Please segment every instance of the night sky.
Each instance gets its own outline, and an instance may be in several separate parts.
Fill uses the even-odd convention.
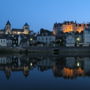
[[[42,28],[45,28],[51,30],[52,30],[53,26],[54,23],[57,22],[61,22],[69,20],[70,21],[76,21],[81,23],[82,22],[90,22],[90,0],[0,0],[0,30],[2,27],[3,29],[8,19],[11,23],[13,28],[22,28],[25,22],[26,22],[31,26],[31,30],[33,30],[35,32],[39,31],[41,27]]]

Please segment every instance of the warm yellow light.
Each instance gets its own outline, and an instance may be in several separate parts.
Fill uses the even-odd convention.
[[[17,34],[20,34],[20,32],[17,32]]]

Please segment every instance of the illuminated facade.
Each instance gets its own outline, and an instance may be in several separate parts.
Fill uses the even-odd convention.
[[[81,32],[85,30],[85,28],[89,28],[90,24],[86,24],[82,23],[84,24],[79,24],[75,22],[71,21],[72,22],[67,21],[63,23],[55,23],[53,28],[53,32],[55,35],[62,31],[65,33],[68,32],[72,32],[72,31],[76,32],[76,31],[80,33]]]
[[[15,29],[11,28],[11,23],[8,21],[6,24],[4,29],[2,30],[0,30],[0,34],[12,34],[16,35],[25,34],[27,35],[30,34],[29,26],[26,22],[22,29]]]

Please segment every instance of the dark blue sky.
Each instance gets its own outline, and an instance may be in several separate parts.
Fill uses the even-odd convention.
[[[30,24],[32,30],[36,31],[35,32],[39,31],[40,28],[44,28],[52,30],[53,26],[54,23],[57,22],[62,22],[66,20],[72,21],[71,20],[79,22],[89,22],[90,20],[90,0],[0,0],[0,28],[4,28],[4,26],[7,20],[10,20],[11,24],[12,22],[12,27],[15,28],[15,27],[18,28],[22,28],[23,24],[26,22]]]

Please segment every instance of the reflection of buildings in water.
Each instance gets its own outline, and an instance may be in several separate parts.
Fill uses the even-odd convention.
[[[84,74],[84,70],[81,68],[77,68],[73,69],[69,68],[64,68],[62,73],[63,77],[68,78],[75,78],[77,76],[83,76]]]
[[[75,61],[76,61],[74,57],[66,57],[66,67],[73,68],[75,67]]]
[[[51,67],[55,64],[55,60],[54,62],[53,58],[45,57],[47,58],[42,58],[42,60],[41,60],[37,63],[38,69],[38,70],[43,71],[47,70],[53,68]]]
[[[5,74],[7,79],[9,79],[11,75],[11,68],[7,66],[5,66]]]
[[[11,72],[22,71],[25,77],[26,77],[30,74],[30,70],[33,70],[34,68],[38,68],[38,70],[43,71],[47,70],[52,69],[52,71],[55,77],[63,77],[68,79],[69,78],[75,78],[79,76],[90,75],[90,57],[43,57],[31,58],[27,56],[8,56],[10,57],[6,56],[8,57],[0,57],[0,70],[3,70],[5,73],[6,78],[9,79],[11,75]]]
[[[25,77],[27,77],[29,74],[29,70],[32,70],[36,63],[37,63],[37,59],[35,62],[35,59],[29,59],[28,57],[23,59],[22,57],[15,56],[11,56],[9,57],[0,57],[0,70],[3,70],[5,73],[6,78],[9,79],[11,75],[11,72],[22,71]]]
[[[29,74],[29,67],[28,66],[24,66],[24,75],[26,78]]]
[[[88,74],[86,73],[90,73],[90,57],[66,57],[65,61],[64,59],[65,63],[64,65],[60,64],[57,65],[57,63],[52,69],[55,77],[59,77],[70,78],[74,78],[78,76],[83,76]]]
[[[89,73],[90,73],[90,57],[85,57],[83,58],[84,62],[84,69],[85,73]],[[89,74],[89,75],[90,75],[90,74]]]

